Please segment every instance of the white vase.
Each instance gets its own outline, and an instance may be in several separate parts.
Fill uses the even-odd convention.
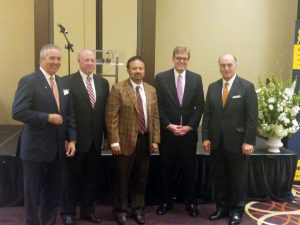
[[[280,149],[279,148],[283,146],[283,143],[282,143],[280,138],[274,137],[268,137],[268,141],[267,139],[266,144],[268,147],[267,151],[273,153],[280,153]]]

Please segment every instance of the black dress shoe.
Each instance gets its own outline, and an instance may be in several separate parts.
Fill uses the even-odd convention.
[[[242,217],[241,216],[237,214],[233,214],[232,216],[231,214],[228,224],[231,225],[237,225],[241,223]]]
[[[62,217],[63,223],[65,225],[75,225],[75,222],[73,217],[71,216],[64,216]]]
[[[217,209],[214,213],[209,216],[209,220],[217,220],[228,215],[228,212],[223,209]]]
[[[87,214],[81,214],[81,219],[87,220],[96,224],[101,223],[102,221],[102,220],[99,216],[94,213],[91,213]]]
[[[198,216],[199,212],[198,211],[197,205],[195,204],[191,204],[187,206],[186,209],[188,212],[188,213],[191,217],[195,217]]]
[[[121,215],[123,216],[117,216],[116,218],[116,222],[120,225],[129,225],[127,218],[125,215]]]
[[[135,220],[138,224],[145,224],[145,218],[143,212],[137,212],[133,214],[133,216]]]
[[[157,209],[156,213],[158,214],[156,215],[162,215],[166,213],[173,208],[172,207],[170,204],[169,204],[165,202],[166,203],[161,204]]]

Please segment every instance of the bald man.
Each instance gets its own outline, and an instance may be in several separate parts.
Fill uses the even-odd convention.
[[[74,74],[65,77],[67,83],[69,87],[69,91],[73,100],[77,134],[78,133],[76,145],[77,151],[73,159],[67,159],[64,169],[64,182],[63,201],[61,213],[62,218],[65,225],[71,225],[75,224],[77,196],[77,193],[80,193],[80,214],[81,218],[95,223],[101,223],[101,218],[95,212],[95,202],[97,198],[96,194],[97,184],[97,167],[100,162],[101,150],[103,145],[102,141],[104,136],[105,128],[105,112],[106,104],[109,92],[109,86],[108,81],[101,76],[94,74],[96,66],[96,57],[94,52],[85,48],[79,53],[78,58],[79,71]],[[79,180],[81,189],[78,188]]]
[[[208,218],[211,220],[216,220],[228,215],[230,216],[229,225],[240,224],[245,206],[245,201],[247,196],[248,176],[248,160],[254,149],[254,145],[256,140],[256,134],[258,115],[258,105],[257,96],[253,84],[240,77],[236,74],[237,64],[237,58],[230,54],[227,54],[220,57],[218,63],[222,79],[210,84],[207,93],[202,128],[202,146],[206,152],[210,152],[212,166],[214,186],[214,199],[216,202],[216,211]]]

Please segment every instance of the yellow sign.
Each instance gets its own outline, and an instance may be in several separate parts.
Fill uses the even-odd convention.
[[[298,160],[297,167],[295,175],[295,177],[294,181],[300,181],[300,160]]]
[[[299,70],[300,68],[300,44],[295,44],[294,47],[293,63],[293,69]]]

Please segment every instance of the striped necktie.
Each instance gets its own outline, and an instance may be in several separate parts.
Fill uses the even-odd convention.
[[[90,103],[93,109],[95,106],[95,102],[96,102],[94,94],[92,85],[91,80],[91,76],[87,76],[86,82],[86,86],[89,97]]]

